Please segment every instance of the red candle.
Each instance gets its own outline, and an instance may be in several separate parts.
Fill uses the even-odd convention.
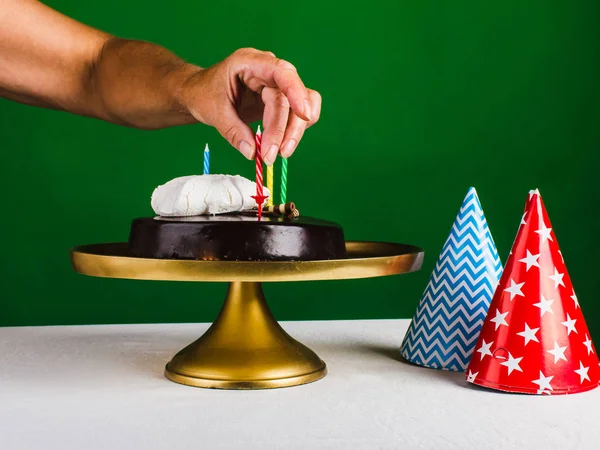
[[[252,197],[257,202],[258,210],[258,220],[260,220],[262,216],[262,210],[264,201],[267,197],[263,195],[263,161],[261,153],[261,140],[262,136],[261,131],[259,125],[257,132],[255,136],[256,148],[255,158],[256,164],[256,195]]]
[[[256,154],[255,158],[256,162],[256,180],[257,196],[263,196],[263,162],[261,152],[261,143],[262,135],[261,130],[259,125],[256,135],[255,133],[256,150]]]

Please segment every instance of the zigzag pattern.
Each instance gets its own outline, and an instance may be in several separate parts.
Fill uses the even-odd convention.
[[[428,367],[459,371],[466,370],[502,271],[502,265],[478,198],[475,189],[471,188],[468,192],[445,243],[413,319],[402,344],[401,353],[404,358],[416,364]]]

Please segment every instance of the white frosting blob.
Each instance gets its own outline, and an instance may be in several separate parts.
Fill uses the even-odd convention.
[[[256,184],[241,176],[209,174],[178,177],[156,188],[152,194],[151,205],[157,215],[168,217],[183,217],[210,214],[218,214],[248,210],[256,207],[256,201],[250,197],[256,194]],[[269,190],[264,186],[264,195],[270,195]]]

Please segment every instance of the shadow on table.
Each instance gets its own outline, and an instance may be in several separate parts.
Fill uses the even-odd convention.
[[[463,386],[467,385],[464,372],[459,372],[429,368],[417,365],[407,360],[401,356],[399,348],[382,346],[383,345],[372,345],[366,344],[365,347],[372,352],[399,362],[409,371],[417,371],[431,378],[457,385]]]
[[[352,344],[344,343],[321,343],[321,345],[315,345],[318,354],[343,354],[348,358],[360,360],[366,357],[374,361],[378,359],[392,360],[397,362],[397,370],[406,373],[407,376],[417,375],[456,385],[464,386],[467,385],[464,372],[458,372],[434,369],[418,366],[404,359],[401,355],[398,347],[386,345],[379,343],[357,342]]]
[[[520,395],[490,389],[470,383],[466,382],[466,377],[464,372],[459,372],[429,368],[417,365],[407,360],[401,356],[399,348],[381,344],[373,343],[362,343],[353,345],[342,345],[343,349],[334,344],[330,346],[330,350],[340,350],[350,354],[355,354],[358,359],[359,356],[374,355],[398,362],[398,370],[405,373],[408,376],[417,375],[423,378],[428,378],[436,382],[442,382],[450,384],[474,391],[484,392],[490,394],[513,395]]]

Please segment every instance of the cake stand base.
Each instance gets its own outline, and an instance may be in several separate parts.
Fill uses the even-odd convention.
[[[327,372],[325,363],[311,350],[288,335],[277,322],[269,309],[259,282],[238,282],[230,282],[224,304],[216,320],[203,336],[179,352],[166,366],[165,373],[166,377],[175,382],[196,387],[226,389],[262,389],[294,386],[312,382],[323,378]]]

